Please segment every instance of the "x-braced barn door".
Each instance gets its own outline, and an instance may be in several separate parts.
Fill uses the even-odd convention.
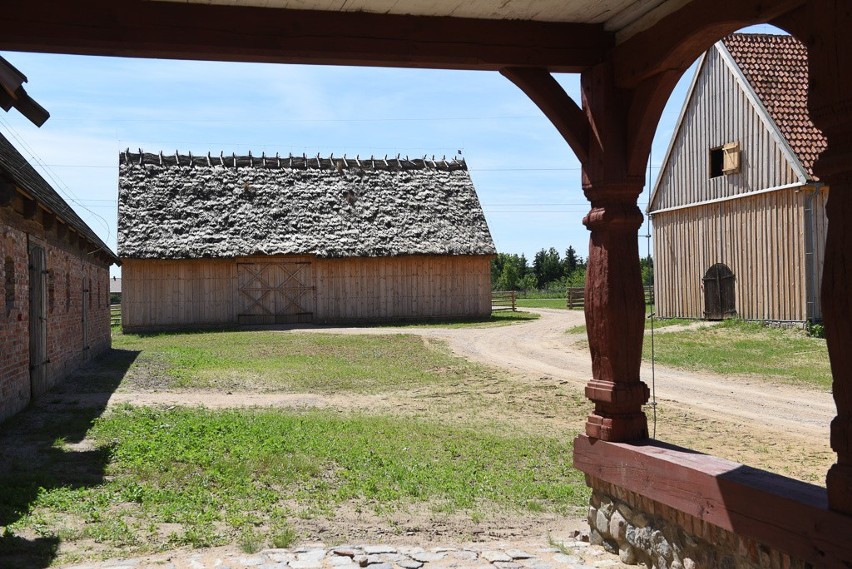
[[[40,245],[30,242],[28,246],[29,260],[29,361],[31,396],[35,397],[43,393],[47,390],[46,364],[48,363],[47,354],[46,284],[46,261],[44,249]]]
[[[703,282],[705,306],[705,318],[709,320],[720,320],[736,316],[735,303],[735,278],[730,268],[720,263],[710,267],[703,278]]]
[[[314,288],[310,261],[276,261],[274,262],[242,262],[237,264],[240,309],[237,320],[241,324],[262,324],[307,323],[313,320]]]

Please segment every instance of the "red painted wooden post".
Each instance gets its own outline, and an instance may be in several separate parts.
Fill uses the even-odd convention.
[[[831,446],[839,458],[826,477],[830,509],[852,515],[852,240],[852,34],[852,4],[837,0],[820,0],[811,4],[811,34],[805,38],[809,53],[811,79],[809,105],[811,117],[828,138],[828,147],[815,164],[815,172],[830,188],[826,210],[829,221],[825,253],[822,294],[825,328],[833,379],[833,392],[838,414],[831,424]]]
[[[826,479],[829,508],[852,516],[852,348],[852,230],[852,36],[848,33],[852,25],[852,4],[844,0],[812,0],[796,11],[786,15],[774,22],[797,36],[808,48],[810,82],[808,104],[811,118],[827,137],[829,145],[814,165],[815,174],[830,187],[826,209],[828,224],[821,292],[826,336],[833,379],[832,388],[838,414],[831,424],[831,447],[837,454],[837,463],[830,468]]]
[[[644,325],[644,304],[638,246],[638,230],[642,222],[642,215],[636,204],[644,182],[642,176],[629,176],[628,169],[627,135],[629,106],[627,94],[615,87],[610,65],[600,65],[582,75],[583,105],[591,126],[592,143],[583,170],[584,193],[591,203],[591,210],[583,222],[591,230],[585,297],[585,310],[593,376],[586,387],[586,396],[596,404],[587,420],[586,433],[591,437],[611,441],[629,441],[648,438],[647,419],[641,408],[649,396],[648,388],[639,378]]]

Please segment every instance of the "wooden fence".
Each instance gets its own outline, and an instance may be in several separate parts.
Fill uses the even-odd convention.
[[[516,311],[516,303],[517,295],[516,291],[492,291],[492,311],[507,310]]]
[[[569,309],[584,307],[585,291],[583,287],[569,287],[567,290],[567,295],[566,302]],[[644,291],[645,303],[647,305],[654,305],[654,291],[653,287],[643,287]]]
[[[121,304],[110,304],[110,326],[121,326]]]

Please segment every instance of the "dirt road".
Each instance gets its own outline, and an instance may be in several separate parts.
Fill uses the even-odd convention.
[[[688,410],[711,419],[753,424],[755,428],[779,431],[827,440],[829,423],[836,413],[831,393],[743,377],[728,377],[667,368],[658,364],[655,368],[656,397],[659,405]],[[591,360],[584,342],[585,334],[566,334],[567,329],[586,323],[582,312],[551,309],[534,309],[541,315],[540,319],[508,326],[473,328],[324,328],[311,331],[334,333],[406,333],[446,340],[455,353],[475,361],[498,367],[536,379],[549,378],[568,381],[582,388],[591,376]],[[652,382],[650,365],[644,363],[640,377],[650,386]]]
[[[824,484],[824,475],[835,456],[829,446],[829,425],[836,412],[830,392],[746,377],[731,377],[673,369],[657,364],[653,382],[649,365],[644,364],[641,371],[642,381],[655,386],[658,422],[653,421],[653,408],[646,408],[652,432],[659,439],[816,483]],[[281,333],[414,334],[430,339],[445,340],[456,354],[477,362],[504,369],[529,382],[547,387],[557,384],[575,386],[578,398],[591,375],[591,364],[584,334],[567,334],[566,330],[584,323],[583,312],[549,309],[535,309],[542,318],[508,326],[444,328],[375,327],[371,328],[321,327],[303,327]],[[212,407],[243,405],[302,406],[373,406],[387,403],[385,395],[359,396],[357,401],[350,396],[247,392],[233,393],[171,391],[136,393],[118,391],[111,396],[110,403],[132,401],[138,404],[201,404]]]
[[[824,485],[824,474],[836,458],[829,445],[829,425],[836,412],[830,392],[748,377],[731,377],[673,369],[656,364],[653,382],[656,394],[658,423],[653,421],[653,408],[646,408],[652,432],[661,440]],[[323,328],[310,331],[332,333],[405,333],[445,340],[456,354],[487,365],[503,368],[530,381],[546,384],[568,382],[580,391],[591,376],[591,362],[584,334],[568,334],[567,329],[584,324],[583,312],[551,309],[535,309],[541,319],[507,326],[472,328]],[[645,363],[641,371],[641,379],[652,386],[651,366]]]

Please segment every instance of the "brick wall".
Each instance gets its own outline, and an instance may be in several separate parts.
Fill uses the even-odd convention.
[[[27,239],[26,234],[5,225],[0,225],[0,257],[3,274],[0,280],[3,284],[5,301],[3,305],[2,317],[3,325],[0,331],[0,406],[0,420],[22,409],[30,400],[29,373],[28,315],[28,297],[27,292],[28,272]]]
[[[108,266],[90,255],[77,240],[60,238],[55,227],[50,230],[31,220],[19,218],[13,208],[7,207],[0,210],[0,284],[4,285],[5,301],[2,314],[3,327],[0,331],[0,422],[23,409],[31,399],[29,363],[29,279],[28,240],[37,240],[44,249],[46,260],[46,295],[47,343],[46,350],[49,363],[45,364],[45,388],[53,386],[90,359],[96,357],[110,347],[109,283]]]

